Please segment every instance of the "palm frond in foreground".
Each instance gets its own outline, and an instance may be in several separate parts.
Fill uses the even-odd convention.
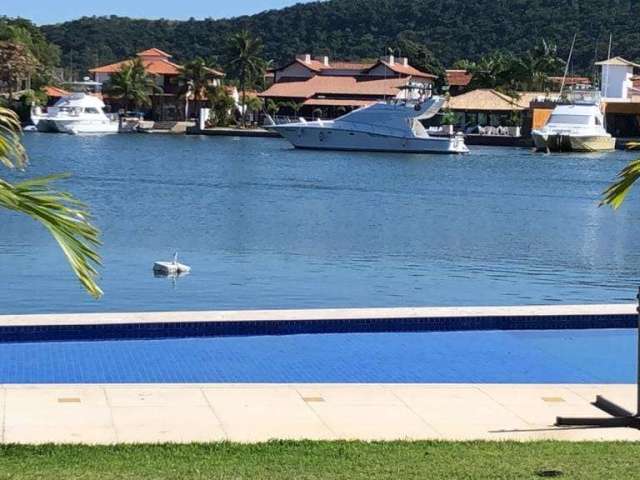
[[[97,273],[96,267],[100,265],[100,258],[95,249],[100,245],[99,230],[90,223],[90,215],[85,205],[68,193],[57,191],[51,186],[54,181],[64,178],[65,174],[56,176],[42,177],[14,184],[0,179],[0,207],[28,215],[42,224],[52,235],[58,243],[68,260],[72,269],[85,289],[96,298],[101,296],[102,292],[96,281]],[[27,162],[27,157],[20,140],[20,128],[18,119],[13,111],[0,108],[0,163],[10,168],[23,168]]]
[[[617,176],[617,180],[603,192],[603,200],[601,201],[601,205],[609,205],[616,209],[621,206],[635,182],[640,178],[640,158],[628,164]],[[629,149],[636,149],[640,148],[640,143],[629,144]]]

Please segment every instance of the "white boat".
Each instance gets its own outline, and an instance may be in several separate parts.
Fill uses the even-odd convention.
[[[605,130],[605,120],[601,107],[599,96],[592,92],[588,95],[584,95],[585,92],[574,92],[571,104],[559,105],[555,107],[548,121],[542,128],[533,130],[531,134],[535,145],[536,149],[546,151],[566,151],[589,152],[615,150],[616,139]],[[576,93],[583,94],[577,97]]]
[[[297,148],[306,149],[422,153],[465,153],[469,151],[461,134],[450,137],[430,136],[419,120],[434,117],[444,105],[444,98],[435,96],[422,101],[409,101],[379,102],[356,110],[334,120],[301,121],[294,123],[267,126],[268,128],[278,132]]]
[[[119,129],[119,122],[116,115],[107,115],[104,110],[106,106],[101,99],[95,96],[83,93],[74,93],[62,98],[44,112],[38,107],[34,108],[31,113],[32,122],[40,132],[50,132],[76,134],[117,133]]]

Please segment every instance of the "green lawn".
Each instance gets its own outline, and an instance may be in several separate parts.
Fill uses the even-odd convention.
[[[0,446],[0,479],[235,479],[400,479],[531,479],[552,477],[566,479],[640,479],[640,443],[573,443],[551,442],[521,443],[464,443],[430,442],[403,443],[309,442],[273,442],[259,445],[217,444],[94,447],[80,446]]]

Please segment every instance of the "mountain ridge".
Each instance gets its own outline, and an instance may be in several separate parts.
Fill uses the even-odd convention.
[[[348,60],[379,57],[393,47],[399,34],[408,34],[428,47],[441,62],[448,66],[461,59],[475,60],[483,55],[499,49],[522,53],[541,40],[557,44],[562,55],[567,55],[573,34],[578,33],[573,65],[577,72],[589,72],[594,60],[606,57],[609,35],[613,33],[613,55],[622,55],[632,60],[640,60],[640,0],[611,0],[607,2],[591,0],[451,0],[444,2],[437,0],[331,0],[302,4],[229,19],[150,20],[121,17],[90,17],[41,27],[48,39],[62,48],[64,65],[73,65],[80,70],[130,57],[138,51],[151,47],[156,47],[174,54],[176,61],[184,61],[199,56],[222,63],[227,37],[240,29],[247,28],[262,39],[265,45],[265,56],[278,64],[288,61],[297,53],[327,54],[333,58]]]

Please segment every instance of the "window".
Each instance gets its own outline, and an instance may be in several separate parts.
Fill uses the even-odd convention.
[[[558,114],[554,114],[550,116],[549,124],[570,124],[585,125],[589,125],[590,121],[590,116],[586,115],[578,115]]]
[[[99,112],[99,110],[97,108],[93,107],[87,107],[89,108],[85,108],[85,113],[92,114],[98,114]]]

